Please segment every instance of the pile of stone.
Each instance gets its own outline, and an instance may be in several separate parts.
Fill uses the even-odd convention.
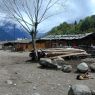
[[[49,68],[59,69],[63,71],[63,72],[67,72],[68,73],[72,71],[73,70],[72,65],[67,65],[64,60],[65,59],[63,59],[59,57],[56,57],[58,58],[51,60],[53,59],[47,58],[40,58],[39,64],[44,67]],[[90,71],[95,72],[95,63],[93,63],[88,66],[88,64],[84,62],[83,62],[79,64],[78,64],[76,68],[77,71],[81,73],[84,73],[90,70]]]
[[[48,68],[52,68],[56,69],[61,70],[64,72],[67,72],[68,73],[72,71],[72,66],[70,65],[66,65],[64,61],[65,60],[59,57],[57,58],[52,60],[49,58],[40,58],[39,64],[44,67]]]

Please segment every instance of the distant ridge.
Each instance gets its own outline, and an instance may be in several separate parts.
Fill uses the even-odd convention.
[[[28,33],[23,29],[22,29],[15,24],[10,22],[8,21],[0,21],[0,41],[4,41],[8,40],[6,41],[17,40],[18,38],[23,39],[27,38],[25,39],[31,39],[31,36],[28,34],[30,33]],[[15,25],[15,28],[14,26]]]

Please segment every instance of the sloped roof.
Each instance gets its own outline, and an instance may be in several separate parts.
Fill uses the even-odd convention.
[[[29,43],[33,40],[29,39],[24,39],[22,40],[9,41],[4,41],[0,42],[0,44],[11,43]]]
[[[81,39],[88,36],[92,34],[93,33],[86,33],[84,34],[71,35],[48,35],[40,39],[43,40],[50,40],[61,39],[70,40],[77,39]]]

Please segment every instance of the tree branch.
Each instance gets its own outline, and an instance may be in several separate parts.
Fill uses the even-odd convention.
[[[19,13],[19,15],[22,20],[29,30],[31,31],[29,27],[25,21],[20,11],[18,6],[17,5],[15,1],[14,0],[14,4],[16,8]]]

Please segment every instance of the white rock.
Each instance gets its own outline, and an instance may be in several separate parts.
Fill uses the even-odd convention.
[[[68,95],[92,95],[91,92],[90,88],[88,86],[80,84],[76,84],[72,86],[71,86],[68,92]]]
[[[77,66],[77,70],[81,72],[86,72],[88,69],[88,65],[84,62],[81,63]]]

